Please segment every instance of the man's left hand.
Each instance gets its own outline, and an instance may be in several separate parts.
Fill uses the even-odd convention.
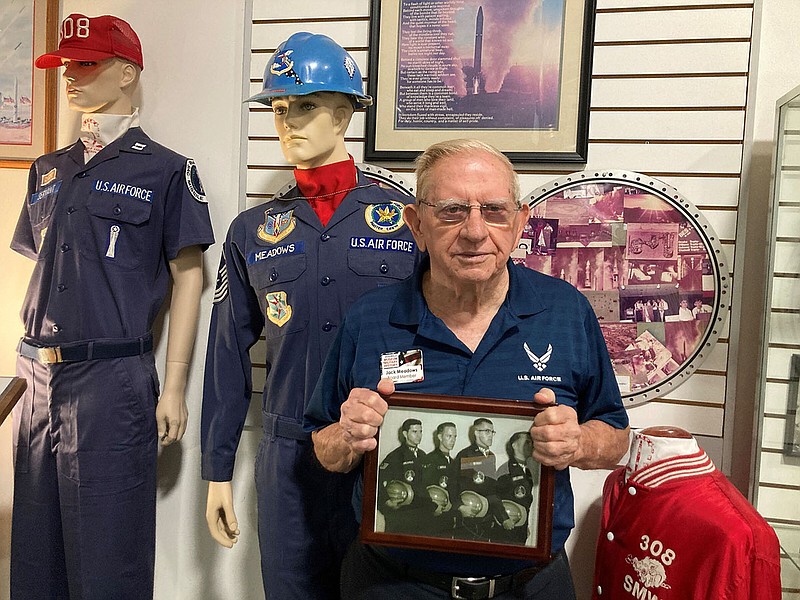
[[[580,448],[582,430],[579,424],[576,411],[568,406],[556,404],[555,392],[548,388],[543,388],[533,397],[536,404],[548,406],[543,411],[536,415],[530,433],[533,443],[533,458],[540,463],[547,466],[551,466],[558,470],[563,470],[573,463]]]

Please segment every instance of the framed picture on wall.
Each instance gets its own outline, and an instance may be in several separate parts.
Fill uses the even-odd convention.
[[[377,449],[364,456],[364,492],[361,537],[364,542],[392,546],[531,559],[549,559],[552,530],[554,470],[533,461],[529,430],[535,415],[543,409],[532,404],[490,399],[406,393],[395,393],[388,399],[389,407],[379,432]],[[414,357],[399,357],[398,369],[414,369]]]
[[[495,146],[516,162],[586,162],[595,0],[444,0],[433,2],[422,0],[372,0],[370,23],[369,74],[368,88],[376,103],[367,109],[365,160],[412,160],[430,144],[447,138],[476,137]]]
[[[35,158],[54,149],[55,141],[57,73],[55,69],[42,70],[34,67],[34,61],[36,57],[56,47],[58,24],[58,0],[0,0],[0,81],[0,166],[7,167],[27,168]]]

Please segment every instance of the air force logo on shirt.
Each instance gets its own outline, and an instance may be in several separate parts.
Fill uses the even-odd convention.
[[[546,350],[541,355],[537,355],[531,348],[527,342],[523,342],[523,348],[533,367],[540,374],[518,374],[518,381],[553,382],[558,383],[562,381],[561,376],[557,375],[541,374],[548,368],[548,364],[552,357],[554,352],[552,344],[548,343]]]
[[[270,214],[271,208],[265,211],[265,222],[257,227],[257,234],[260,239],[273,244],[279,242],[291,233],[294,229],[296,225],[296,219],[293,215],[293,209],[285,212],[279,213],[274,215]]]

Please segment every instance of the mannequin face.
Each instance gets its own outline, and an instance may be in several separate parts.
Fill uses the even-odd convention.
[[[284,156],[288,162],[301,169],[309,169],[349,159],[343,137],[353,110],[348,107],[349,101],[345,95],[333,92],[321,92],[307,95],[273,98],[272,105],[276,129]]]
[[[127,88],[136,80],[136,71],[134,65],[115,58],[98,61],[76,61],[63,59],[65,70],[63,74],[70,109],[86,113],[131,114],[131,103]]]

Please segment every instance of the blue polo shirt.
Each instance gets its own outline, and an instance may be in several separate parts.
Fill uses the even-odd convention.
[[[567,282],[509,263],[509,292],[475,352],[470,351],[428,308],[421,290],[422,273],[429,267],[427,260],[412,279],[366,294],[352,306],[331,349],[305,414],[305,428],[314,431],[340,420],[340,407],[354,387],[374,388],[381,377],[380,354],[421,349],[425,380],[396,384],[397,391],[508,399],[529,402],[542,387],[553,388],[558,402],[575,408],[580,423],[597,419],[621,430],[629,425],[598,320],[585,297]],[[531,564],[524,561],[490,557],[411,550],[390,549],[392,555],[414,566],[434,571],[480,575],[512,573]],[[567,469],[556,473],[552,552],[561,550],[574,524],[573,495]],[[550,356],[535,363],[528,352],[540,357]]]

